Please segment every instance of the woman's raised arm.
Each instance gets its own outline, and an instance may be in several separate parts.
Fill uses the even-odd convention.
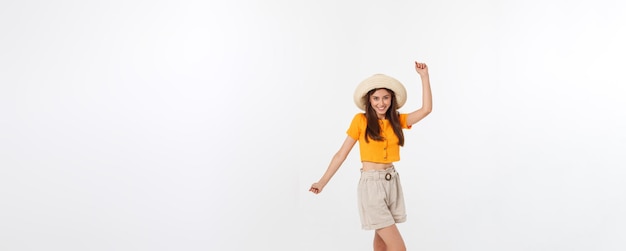
[[[422,107],[417,110],[412,112],[408,114],[407,119],[407,125],[410,126],[418,122],[428,115],[432,110],[432,97],[428,69],[427,65],[424,63],[420,63],[416,61],[415,66],[416,71],[420,76],[422,83]]]

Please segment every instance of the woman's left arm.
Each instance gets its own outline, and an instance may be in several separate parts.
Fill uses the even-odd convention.
[[[408,114],[407,119],[407,125],[410,126],[418,122],[428,115],[432,110],[432,97],[428,69],[427,65],[424,63],[418,63],[416,60],[415,64],[415,68],[417,72],[420,76],[422,83],[422,107],[417,110],[412,112]]]

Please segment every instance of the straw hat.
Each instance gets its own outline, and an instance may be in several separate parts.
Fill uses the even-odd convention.
[[[370,90],[375,89],[382,88],[386,88],[392,90],[395,94],[396,101],[399,108],[403,106],[406,102],[407,96],[406,90],[402,83],[395,79],[389,76],[382,74],[376,74],[372,76],[367,78],[360,83],[357,87],[354,93],[354,101],[357,107],[362,110],[365,110],[365,104],[363,98]]]

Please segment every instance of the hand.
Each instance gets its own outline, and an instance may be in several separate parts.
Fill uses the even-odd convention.
[[[428,76],[428,68],[426,64],[415,61],[415,67],[416,71],[421,77],[426,76]]]
[[[322,190],[324,186],[322,184],[315,182],[317,183],[313,183],[310,189],[309,190],[309,191],[314,193],[315,194],[319,194]]]

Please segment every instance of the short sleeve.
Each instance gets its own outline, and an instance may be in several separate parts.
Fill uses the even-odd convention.
[[[407,125],[407,120],[408,114],[400,114],[399,116],[400,124],[403,129],[411,129],[412,125]]]
[[[364,123],[363,123],[365,118],[364,114],[356,114],[351,122],[350,126],[347,131],[347,135],[356,140],[359,140],[360,137],[363,132],[364,128]]]

